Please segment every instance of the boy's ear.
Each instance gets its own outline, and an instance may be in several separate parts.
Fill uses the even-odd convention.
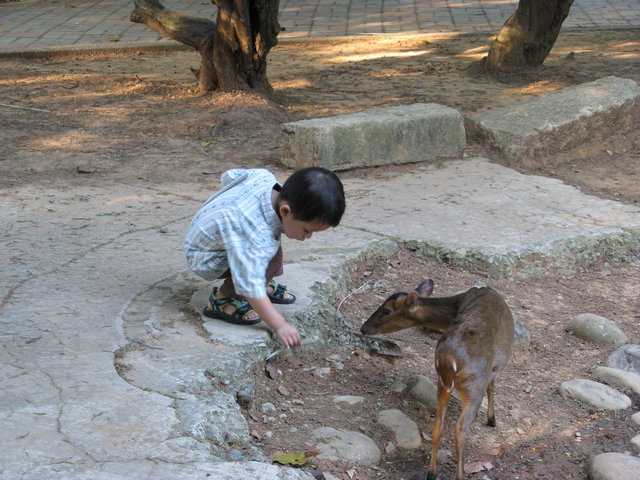
[[[291,214],[292,213],[291,208],[288,203],[284,202],[279,206],[279,212],[281,217],[285,217]]]

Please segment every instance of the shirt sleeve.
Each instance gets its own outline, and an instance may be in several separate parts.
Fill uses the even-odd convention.
[[[226,252],[235,288],[237,294],[253,298],[266,297],[266,270],[269,262],[275,253],[255,242],[251,235],[246,233],[251,231],[250,219],[244,216],[243,221],[248,224],[240,226],[237,218],[226,216],[219,224],[220,231]]]

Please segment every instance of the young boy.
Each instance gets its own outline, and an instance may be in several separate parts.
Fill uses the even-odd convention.
[[[232,169],[222,174],[221,181],[224,188],[207,200],[193,218],[185,237],[184,248],[188,266],[194,273],[207,280],[225,279],[219,288],[214,287],[207,306],[203,311],[203,315],[237,324],[250,325],[263,321],[274,330],[286,348],[300,345],[301,337],[297,329],[286,321],[272,303],[286,304],[295,302],[295,296],[288,293],[286,287],[275,282],[272,277],[283,274],[282,251],[280,241],[282,232],[289,238],[303,241],[313,234],[338,225],[345,210],[345,201],[342,183],[334,173],[322,168],[312,167],[295,171],[281,187],[272,173],[263,169]]]

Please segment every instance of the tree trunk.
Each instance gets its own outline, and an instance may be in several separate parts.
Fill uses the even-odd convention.
[[[559,34],[562,24],[568,15],[573,0],[520,0],[516,11],[504,24],[490,48],[488,56],[484,60],[484,70],[495,71],[510,67],[535,66],[541,66],[551,50]]]
[[[279,0],[212,0],[218,8],[217,21],[194,17],[169,10],[162,6],[158,0],[134,0],[135,8],[130,17],[132,22],[142,23],[162,35],[193,47],[200,53],[201,61],[199,70],[192,70],[198,79],[200,91],[220,90],[224,91],[253,90],[269,95],[273,90],[266,76],[267,56],[271,48],[277,44],[277,35],[280,30],[278,20]]]

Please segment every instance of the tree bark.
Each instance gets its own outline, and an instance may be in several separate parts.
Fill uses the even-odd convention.
[[[568,15],[573,0],[520,0],[516,11],[504,24],[490,48],[488,56],[484,60],[484,70],[495,71],[505,68],[528,66],[541,66],[551,50],[559,34],[562,24]]]
[[[145,24],[150,28],[162,35],[195,48],[201,55],[201,66],[194,73],[198,79],[200,92],[215,90],[229,91],[242,90],[253,90],[266,94],[272,93],[272,88],[266,76],[267,56],[271,48],[277,44],[277,36],[280,30],[278,20],[279,0],[211,0],[218,8],[217,22],[181,14],[167,9],[160,4],[159,0],[134,0],[135,8],[130,17],[131,21]]]

